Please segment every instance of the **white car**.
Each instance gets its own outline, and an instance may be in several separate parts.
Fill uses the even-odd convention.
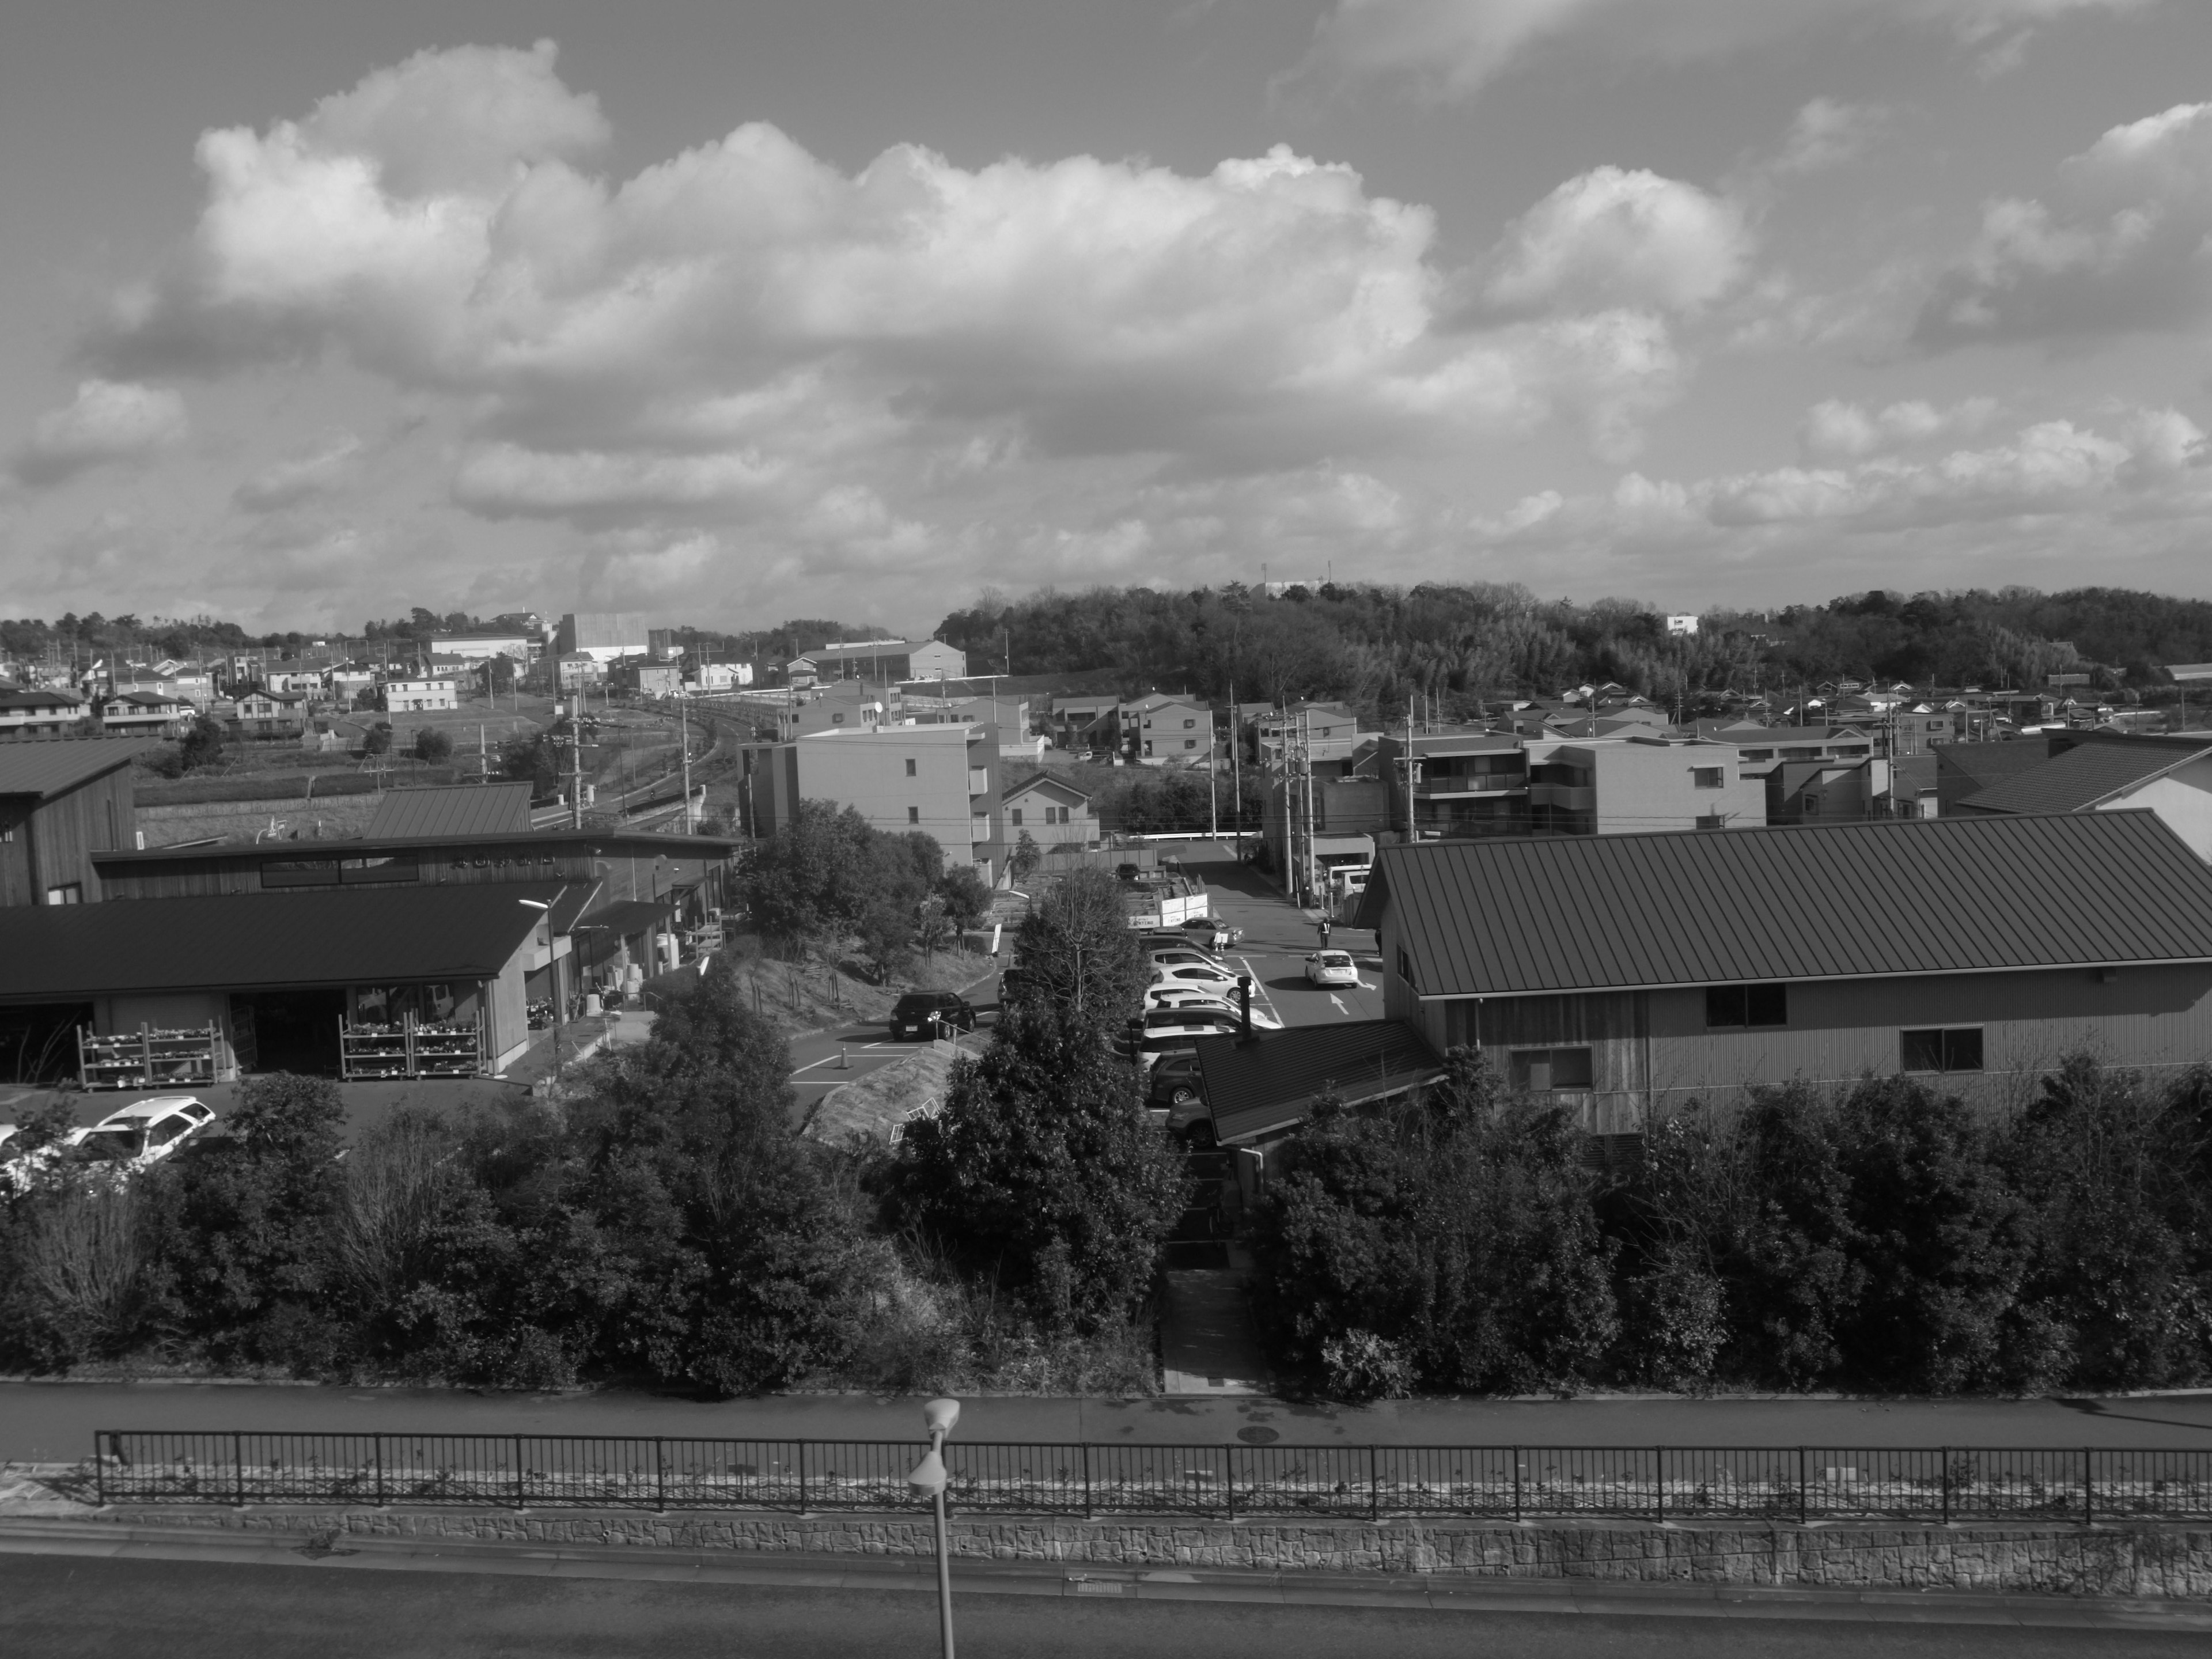
[[[1206,953],[1187,946],[1165,946],[1153,949],[1149,954],[1153,967],[1198,965],[1218,969],[1222,965],[1218,959]]]
[[[129,1170],[143,1169],[172,1155],[188,1139],[216,1120],[215,1111],[196,1097],[188,1096],[157,1096],[137,1101],[114,1112],[91,1127],[71,1131],[65,1144],[80,1156]]]
[[[1154,988],[1164,986],[1208,988],[1218,996],[1234,995],[1238,976],[1208,965],[1165,965],[1156,968],[1150,983]]]
[[[1209,990],[1199,988],[1156,987],[1146,994],[1146,1009],[1181,1009],[1223,1012],[1241,1018],[1238,1006],[1232,1000],[1215,995]],[[1260,1003],[1255,1002],[1251,1008],[1251,1021],[1255,1029],[1282,1030],[1281,1020]]]
[[[1305,957],[1305,976],[1311,984],[1322,987],[1337,986],[1357,987],[1361,983],[1354,958],[1347,951],[1330,949],[1315,951]]]

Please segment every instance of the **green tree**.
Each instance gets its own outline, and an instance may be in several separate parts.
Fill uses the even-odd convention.
[[[219,763],[223,757],[225,738],[222,724],[210,716],[194,720],[179,741],[179,755],[182,768],[186,772],[205,769]]]
[[[594,1218],[617,1281],[602,1345],[607,1359],[720,1396],[784,1385],[839,1358],[850,1338],[849,1309],[857,1287],[858,1242],[828,1182],[824,1152],[794,1132],[787,1047],[771,1025],[752,1012],[726,954],[691,990],[668,998],[649,1041],[587,1071],[570,1106],[578,1206]]]
[[[937,884],[937,896],[942,901],[945,920],[955,930],[964,933],[980,927],[990,915],[993,905],[992,892],[973,866],[964,865],[948,870]]]
[[[363,754],[371,757],[389,753],[392,744],[392,732],[389,723],[380,721],[370,726],[364,735]]]
[[[1018,970],[1001,998],[1009,1004],[1080,1022],[1089,1029],[1111,1033],[1139,1012],[1150,973],[1147,960],[1127,921],[1127,913],[1120,883],[1103,870],[1075,871],[1053,885],[1024,917],[1015,939]]]
[[[1448,1056],[1449,1075],[1425,1095],[1352,1112],[1326,1101],[1292,1139],[1283,1175],[1271,1181],[1255,1233],[1263,1317],[1283,1366],[1334,1395],[1356,1397],[1415,1386],[1439,1391],[1524,1392],[1584,1386],[1600,1375],[1619,1327],[1608,1271],[1611,1247],[1601,1233],[1572,1110],[1505,1091],[1478,1054],[1460,1048]]]
[[[1030,1002],[1002,1009],[992,1042],[978,1060],[956,1061],[941,1114],[908,1127],[888,1179],[888,1208],[896,1223],[931,1238],[969,1274],[1009,1293],[1048,1332],[1087,1334],[1128,1315],[1150,1286],[1161,1243],[1182,1208],[1183,1185],[1177,1160],[1147,1121],[1136,1092],[1133,1067],[1113,1055],[1098,1022]]]
[[[1016,844],[1010,859],[1010,868],[1015,879],[1024,879],[1035,871],[1042,860],[1042,850],[1027,830],[1024,829],[1018,834]]]
[[[451,734],[440,727],[424,726],[417,729],[415,745],[415,753],[417,759],[428,764],[439,764],[449,760],[453,751],[453,742]]]

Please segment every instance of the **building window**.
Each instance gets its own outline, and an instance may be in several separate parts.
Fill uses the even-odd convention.
[[[909,777],[917,776],[917,761],[914,758],[908,758],[905,762],[905,775]]]
[[[1907,1029],[1900,1033],[1900,1069],[1905,1072],[1945,1073],[1981,1072],[1984,1068],[1984,1040],[1981,1028]]]
[[[1185,719],[1183,723],[1184,729],[1188,730],[1195,729],[1195,719]]]
[[[1788,1025],[1787,987],[1779,983],[1708,987],[1706,993],[1706,1024],[1709,1029],[1780,1027]]]
[[[1725,769],[1719,767],[1698,767],[1692,769],[1692,780],[1694,787],[1699,789],[1719,789],[1725,786]]]
[[[1560,1090],[1589,1090],[1595,1085],[1592,1051],[1589,1047],[1512,1051],[1509,1059],[1510,1078],[1514,1085],[1536,1092]]]
[[[1143,743],[1143,751],[1146,756],[1152,756],[1153,751],[1152,741],[1148,739]]]
[[[910,805],[907,810],[908,824],[918,824],[920,821],[919,807]]]
[[[1397,969],[1399,976],[1406,981],[1409,987],[1413,985],[1414,977],[1409,955],[1401,946],[1397,952]]]
[[[844,722],[845,715],[841,712],[831,714],[831,723],[835,725],[841,725]]]
[[[47,888],[46,902],[50,905],[75,905],[82,902],[82,884],[72,883]]]
[[[1695,820],[1695,827],[1701,830],[1717,830],[1725,828],[1725,819],[1720,815],[1699,815]]]
[[[1010,816],[1011,823],[1017,828],[1022,827],[1024,823],[1024,809],[1016,808],[1011,810]]]
[[[1188,750],[1194,750],[1196,746],[1195,738],[1186,738],[1184,744],[1185,749]]]

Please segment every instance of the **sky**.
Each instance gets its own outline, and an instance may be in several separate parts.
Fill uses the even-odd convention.
[[[2199,0],[387,0],[340,14],[264,0],[17,0],[0,76],[0,615],[220,616],[259,629],[349,629],[408,610],[618,609],[732,629],[812,615],[916,631],[992,592],[1283,580],[1522,582],[1544,598],[1633,597],[1671,610],[1771,607],[1863,590],[2119,585],[2212,598],[2212,7]]]

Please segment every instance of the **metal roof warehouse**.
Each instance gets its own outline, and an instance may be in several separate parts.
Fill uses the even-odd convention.
[[[1650,1112],[1795,1079],[1826,1085],[1903,1070],[1969,1096],[2010,1098],[2071,1048],[2091,1044],[2116,1063],[2153,1068],[2185,1067],[2212,1055],[2212,870],[2152,812],[2121,812],[1881,822],[1760,831],[1438,842],[1382,848],[1356,922],[1378,930],[1389,1013],[1416,1023],[1436,1048],[1479,1042],[1521,1082],[1576,1102],[1594,1133],[1632,1133]]]

